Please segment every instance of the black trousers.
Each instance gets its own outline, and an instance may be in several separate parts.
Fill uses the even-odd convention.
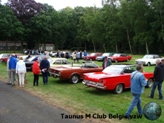
[[[38,74],[34,74],[34,80],[33,84],[34,86],[37,85],[38,87],[39,75]]]

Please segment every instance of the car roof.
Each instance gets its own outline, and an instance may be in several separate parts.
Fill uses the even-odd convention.
[[[111,65],[111,67],[122,67],[120,68],[131,66],[136,66],[133,64],[114,64],[116,65]]]
[[[67,60],[69,59],[63,58],[50,58],[53,60]]]

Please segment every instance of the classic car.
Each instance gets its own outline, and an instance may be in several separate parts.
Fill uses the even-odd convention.
[[[155,65],[156,64],[156,60],[159,59],[161,60],[161,57],[159,55],[155,54],[146,54],[148,55],[143,55],[145,56],[141,59],[139,59],[135,60],[136,64],[141,64],[149,66],[151,65]]]
[[[84,60],[91,60],[89,61],[93,60],[97,60],[95,59],[99,56],[102,56],[102,53],[98,52],[94,53],[91,53],[91,54],[84,57]]]
[[[32,66],[35,60],[38,59],[39,56],[37,55],[33,55],[35,56],[31,56],[30,58],[24,60],[26,67],[27,70],[31,70],[32,68]]]
[[[53,66],[71,66],[69,67],[74,66],[82,66],[79,64],[75,64],[71,63],[68,59],[64,58],[51,58],[50,64],[51,68]]]
[[[127,61],[127,62],[131,60],[132,58],[133,57],[129,55],[124,53],[115,53],[113,56],[107,57],[111,59],[111,61],[116,63],[119,62]]]
[[[71,67],[66,66],[58,67],[50,67],[49,71],[50,75],[51,75],[55,78],[57,77],[62,80],[68,80],[72,83],[75,84],[79,82],[81,78],[82,80],[83,76],[83,73],[94,72],[98,71],[102,71],[102,67],[100,67],[93,62],[83,62],[81,66],[77,67],[76,66],[74,67],[75,66]]]
[[[7,62],[9,55],[10,54],[0,54],[0,61],[3,62],[7,63]]]
[[[8,59],[10,55],[11,54],[5,55],[7,54],[3,55],[2,59],[1,57],[2,62],[7,63]],[[19,56],[23,54],[15,54],[17,55],[17,60]]]
[[[103,53],[103,55],[101,56],[97,56],[96,59],[98,61],[103,61],[105,57],[108,57],[113,55],[115,53]]]
[[[116,94],[120,94],[125,89],[130,88],[130,77],[132,72],[136,70],[136,66],[134,65],[112,65],[106,68],[101,72],[85,73],[84,73],[83,77],[83,81],[82,83],[87,86],[105,90],[111,90],[115,92]],[[153,83],[153,73],[149,72],[143,72],[144,75],[147,81],[147,87],[152,87]]]

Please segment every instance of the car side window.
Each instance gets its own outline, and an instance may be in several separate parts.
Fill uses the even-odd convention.
[[[61,60],[57,60],[52,64],[61,64]]]
[[[127,67],[124,69],[124,73],[131,73],[136,69],[132,66],[133,67],[129,66],[131,67]]]
[[[62,60],[62,64],[68,64],[70,63],[66,60]]]

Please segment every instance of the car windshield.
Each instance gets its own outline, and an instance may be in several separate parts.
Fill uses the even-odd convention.
[[[103,71],[105,73],[116,74],[120,74],[123,69],[124,68],[118,67],[108,66],[110,67],[106,67]]]
[[[109,56],[109,53],[105,53],[101,56]]]
[[[142,58],[145,59],[152,59],[154,57],[151,55],[146,55]]]
[[[95,53],[91,53],[90,56],[95,56]]]
[[[37,58],[33,56],[28,59],[27,60],[27,61],[31,61],[35,59],[33,58]]]
[[[112,56],[120,56],[120,54],[115,54]]]

